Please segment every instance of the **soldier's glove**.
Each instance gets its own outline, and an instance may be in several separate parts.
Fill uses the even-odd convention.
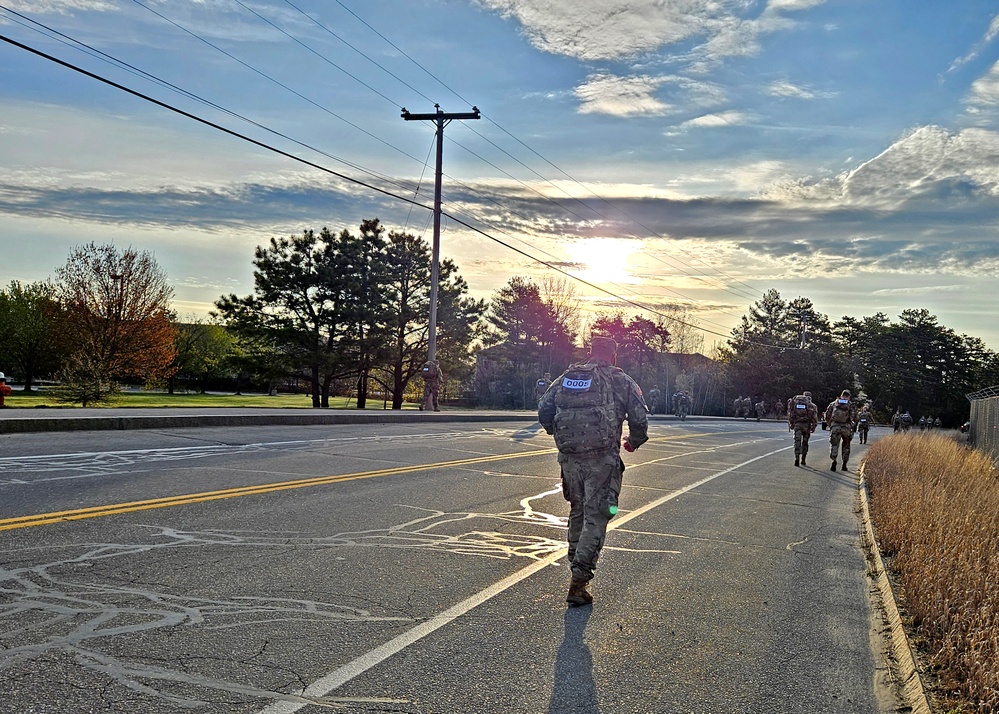
[[[632,453],[636,450],[627,437],[623,439],[622,444],[623,447],[627,452]]]

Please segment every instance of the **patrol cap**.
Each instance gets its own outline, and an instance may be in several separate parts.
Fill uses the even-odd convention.
[[[602,336],[593,336],[591,339],[590,352],[591,356],[599,358],[611,359],[616,355],[617,349],[617,342],[611,338]]]
[[[848,389],[844,389],[841,394],[841,397],[845,398],[849,398],[851,395],[850,391]]]
[[[812,396],[812,392],[810,391],[804,391],[803,394],[803,396],[811,398],[810,397]]]

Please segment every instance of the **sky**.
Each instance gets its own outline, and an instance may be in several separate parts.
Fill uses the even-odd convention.
[[[0,285],[53,278],[73,247],[93,241],[152,252],[169,277],[180,316],[204,317],[221,294],[253,292],[253,248],[310,229],[356,230],[362,220],[376,217],[390,230],[432,237],[435,123],[402,119],[402,108],[417,113],[481,111],[481,119],[449,122],[444,130],[442,256],[454,260],[475,297],[489,299],[514,276],[569,278],[588,313],[620,311],[653,318],[673,304],[687,310],[705,337],[705,352],[727,338],[751,305],[773,288],[786,300],[804,296],[832,320],[926,308],[944,325],[999,350],[999,8],[991,0],[426,0],[0,0],[0,35],[249,139],[255,144],[4,41],[0,43]]]

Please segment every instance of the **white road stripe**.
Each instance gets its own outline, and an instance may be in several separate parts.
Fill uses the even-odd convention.
[[[299,696],[306,699],[323,697],[356,677],[513,586],[560,559],[564,554],[559,551],[524,568],[455,605],[443,612],[333,671],[308,686]],[[615,529],[667,502],[722,476],[742,468],[750,464],[794,447],[783,447],[725,469],[663,496],[616,519],[609,525],[609,529]],[[259,714],[292,714],[309,705],[309,701],[287,701],[276,702],[264,708]],[[633,464],[629,468],[646,465],[655,461],[644,464]]]

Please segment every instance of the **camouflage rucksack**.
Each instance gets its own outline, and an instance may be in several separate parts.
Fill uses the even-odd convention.
[[[831,420],[833,423],[844,424],[850,421],[851,413],[850,404],[848,399],[838,398],[835,403],[831,415]]]
[[[809,410],[808,407],[809,403],[807,398],[803,395],[796,395],[793,399],[791,407],[792,411],[792,419],[794,423],[810,422]]]
[[[607,449],[616,444],[619,437],[619,426],[611,372],[614,367],[603,367],[590,363],[573,365],[563,376],[555,396],[556,411],[553,434],[557,448],[563,453],[575,454]]]

